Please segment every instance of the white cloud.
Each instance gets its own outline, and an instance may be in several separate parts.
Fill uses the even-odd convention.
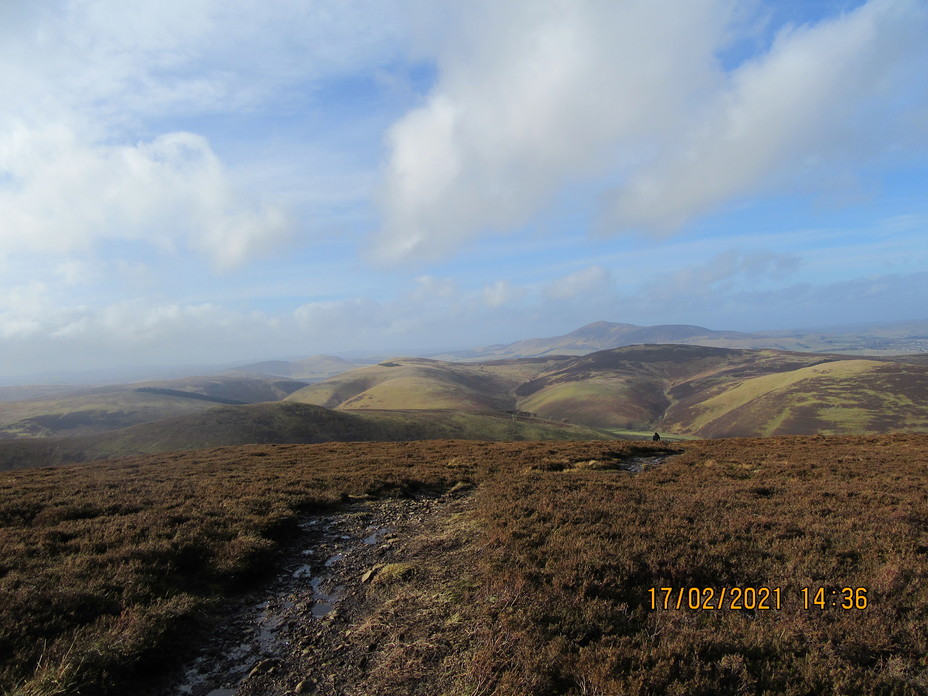
[[[402,13],[394,0],[373,3],[356,0],[278,0],[273,3],[254,3],[247,0],[166,0],[142,5],[111,0],[35,0],[32,11],[0,9],[0,42],[0,77],[19,98],[5,101],[0,111],[43,118],[82,109],[92,122],[102,118],[107,126],[169,113],[196,113],[259,108],[264,100],[284,87],[380,62],[386,56],[396,55],[403,32]]]
[[[827,185],[856,188],[851,172],[861,163],[886,155],[900,156],[899,147],[907,138],[906,110],[913,105],[898,102],[906,92],[924,104],[928,90],[916,88],[928,69],[928,6],[918,0],[872,0],[854,12],[816,25],[782,30],[768,53],[750,61],[732,73],[728,86],[714,97],[714,103],[678,143],[674,143],[657,161],[634,174],[627,183],[616,189],[608,216],[613,227],[669,231],[739,195],[772,186],[779,189],[814,188],[827,193]]]
[[[291,227],[286,213],[277,206],[261,204],[238,191],[204,138],[190,133],[172,133],[132,146],[89,145],[78,141],[73,132],[63,127],[50,127],[39,131],[20,128],[0,140],[0,161],[12,176],[12,184],[0,187],[0,255],[24,251],[63,256],[114,240],[138,240],[165,251],[184,246],[207,255],[219,267],[232,267],[257,252],[282,241]]]
[[[716,56],[738,32],[739,6],[726,0],[658,1],[646,3],[618,3],[611,0],[551,0],[508,4],[488,1],[469,2],[443,33],[439,55],[440,77],[426,103],[403,116],[387,134],[388,159],[381,194],[383,228],[374,240],[373,258],[384,262],[440,258],[474,237],[520,227],[552,204],[562,187],[578,181],[596,182],[605,196],[604,227],[611,230],[643,229],[666,233],[737,196],[774,186],[790,187],[828,178],[842,187],[841,165],[871,162],[909,139],[925,137],[925,127],[906,115],[926,108],[928,90],[918,87],[928,67],[928,8],[922,0],[872,0],[857,10],[813,26],[784,30],[768,51],[727,74]]]
[[[708,308],[726,302],[731,295],[738,292],[744,281],[756,288],[768,280],[776,283],[785,279],[800,266],[800,259],[794,255],[764,251],[749,253],[737,250],[731,250],[716,255],[704,263],[677,269],[669,273],[660,274],[641,286],[637,293],[636,303],[652,314],[660,316],[674,315],[684,317],[688,311],[704,311]]]
[[[398,54],[404,29],[396,3],[329,0],[307,3],[296,0],[259,4],[238,0],[175,0],[140,5],[109,0],[39,1],[0,6],[0,82],[5,97],[0,101],[0,258],[18,253],[81,254],[112,240],[142,242],[165,251],[191,250],[204,254],[218,268],[231,268],[255,254],[276,247],[293,227],[291,215],[260,178],[220,157],[215,144],[199,133],[178,132],[177,121],[226,113],[240,115],[264,111],[290,116],[313,97],[313,84],[333,76],[376,66]]]
[[[514,302],[518,300],[524,296],[525,292],[523,288],[517,288],[507,281],[503,280],[499,280],[494,283],[483,288],[481,294],[483,304],[487,307],[492,308],[499,308]]]
[[[608,293],[612,290],[613,285],[610,273],[603,267],[595,265],[553,281],[544,288],[544,297],[550,300],[571,300],[581,298],[593,299]]]
[[[485,228],[506,228],[525,223],[567,180],[612,166],[616,158],[638,157],[638,152],[615,153],[618,140],[643,137],[662,128],[676,128],[691,94],[713,83],[712,52],[719,42],[730,3],[726,0],[658,1],[645,4],[617,3],[607,0],[502,3],[486,1],[466,3],[466,11],[450,21],[461,30],[440,53],[441,79],[426,104],[397,122],[386,137],[390,153],[382,196],[385,229],[377,241],[376,258],[389,261],[412,257],[436,258]]]

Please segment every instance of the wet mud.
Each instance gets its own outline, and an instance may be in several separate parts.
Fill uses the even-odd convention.
[[[340,685],[363,672],[366,658],[345,642],[354,622],[363,615],[367,587],[379,568],[402,559],[402,541],[420,532],[457,497],[448,495],[403,499],[371,500],[351,503],[330,514],[307,517],[301,521],[299,539],[288,547],[285,562],[275,580],[226,609],[198,654],[168,684],[153,692],[156,696],[248,696],[307,693],[320,694],[343,693]]]
[[[459,512],[469,504],[470,490],[405,499],[360,500],[343,506],[333,513],[302,518],[298,538],[288,546],[275,579],[225,609],[197,654],[165,684],[145,696],[286,696],[303,693],[329,696],[362,693],[354,688],[363,683],[380,646],[372,644],[357,631],[372,609],[368,593],[383,568],[396,570],[409,560],[405,544],[434,528],[444,516]],[[634,456],[623,460],[616,468],[636,474],[659,466],[672,454],[662,453],[655,456]]]

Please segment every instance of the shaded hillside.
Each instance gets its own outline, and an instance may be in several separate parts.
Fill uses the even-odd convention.
[[[556,421],[567,421],[597,428],[639,431],[650,430],[705,437],[818,433],[830,434],[928,430],[928,367],[915,361],[903,363],[885,359],[863,360],[849,356],[766,350],[729,349],[673,344],[625,347],[581,356],[457,363],[405,358],[350,372],[294,392],[288,400],[314,403],[342,410],[451,408],[461,410],[516,410]]]
[[[319,354],[298,360],[290,361],[279,360],[258,362],[242,366],[226,372],[227,375],[264,375],[279,376],[312,382],[327,378],[370,363],[351,362],[337,356]]]
[[[145,393],[123,388],[114,388],[106,391],[56,399],[0,403],[0,438],[45,437],[98,433],[183,414],[194,413],[216,407],[215,403],[172,395]]]
[[[192,377],[181,379],[69,390],[62,398],[44,398],[0,403],[0,437],[47,437],[94,434],[177,416],[195,413],[213,408],[219,403],[254,403],[279,400],[306,384],[301,382],[276,378],[266,379],[235,377]]]
[[[305,386],[305,382],[296,380],[271,377],[251,377],[227,375],[204,377],[192,377],[181,379],[137,383],[129,386],[135,389],[161,389],[198,395],[234,403],[257,403],[281,400],[291,393]]]
[[[482,440],[602,440],[615,439],[609,433],[581,426],[498,412],[418,411],[362,411],[347,413],[308,404],[284,402],[237,406],[215,407],[204,412],[160,420],[100,434],[77,437],[0,440],[0,470],[66,464],[102,458],[244,444],[376,441],[409,441],[446,438]]]

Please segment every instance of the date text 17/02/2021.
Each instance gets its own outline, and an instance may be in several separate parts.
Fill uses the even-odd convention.
[[[707,587],[652,587],[648,589],[651,610],[781,610],[784,600],[791,596],[780,587],[747,587]],[[802,608],[806,610],[820,609],[865,610],[868,605],[868,589],[864,587],[802,587],[794,596],[801,601]]]

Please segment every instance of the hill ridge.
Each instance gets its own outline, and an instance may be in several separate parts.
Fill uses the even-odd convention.
[[[286,400],[315,403],[340,410],[453,408],[472,410],[489,406],[498,410],[514,409],[558,421],[567,421],[591,427],[633,431],[662,430],[693,436],[718,436],[821,432],[830,434],[890,431],[894,429],[928,430],[928,366],[876,358],[776,350],[735,349],[685,344],[640,344],[575,356],[554,356],[478,362],[452,362],[403,357],[343,374],[293,392]],[[813,370],[826,363],[842,363],[841,369]],[[770,384],[768,391],[759,390],[760,384]],[[707,409],[715,415],[706,419]]]

